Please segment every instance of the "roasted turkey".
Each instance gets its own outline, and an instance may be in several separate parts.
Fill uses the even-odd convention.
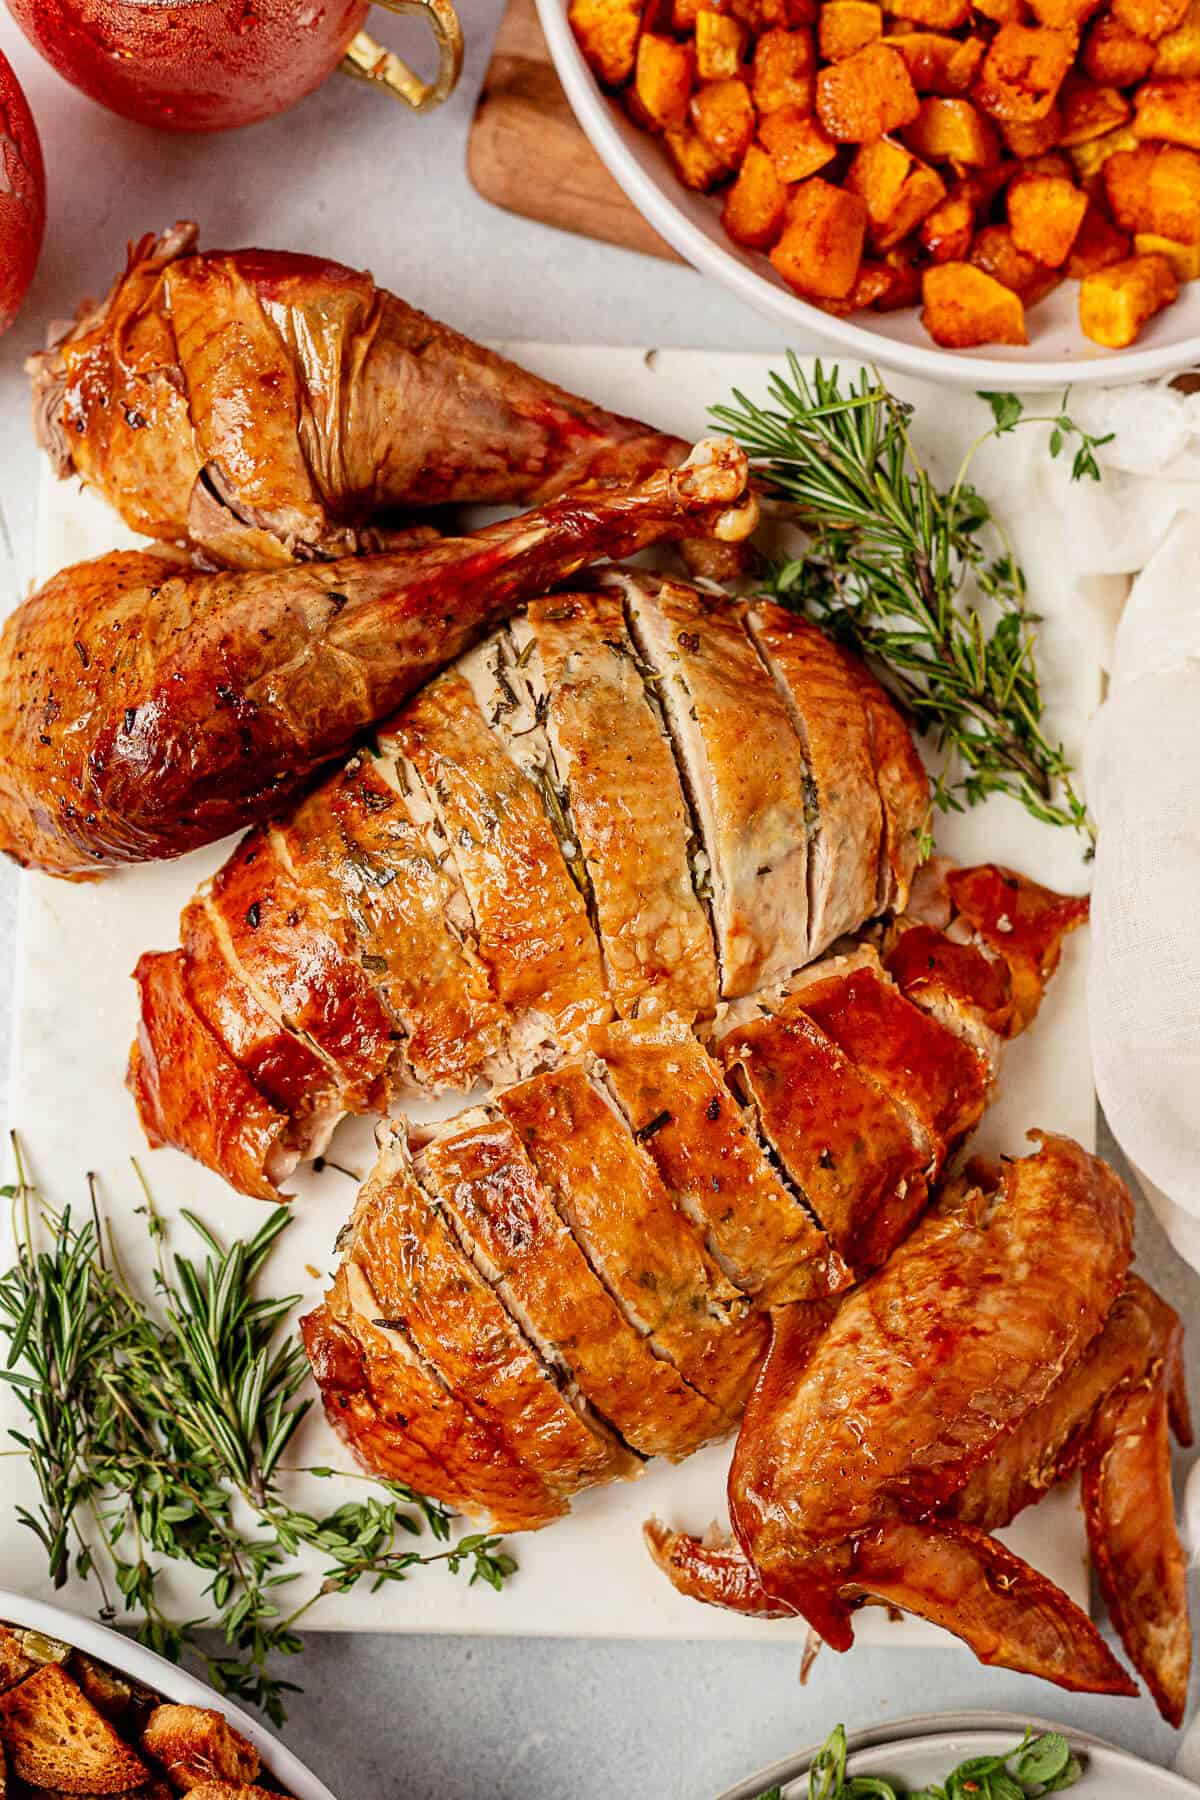
[[[746,460],[728,440],[705,441],[680,469],[660,469],[632,487],[597,481],[583,494],[489,527],[474,537],[408,545],[374,556],[234,573],[199,573],[160,551],[116,553],[61,572],[11,614],[0,634],[0,848],[26,865],[71,878],[91,877],[118,863],[178,855],[265,816],[493,623],[601,557],[620,557],[691,531],[739,542],[754,528],[758,508],[746,491]]]

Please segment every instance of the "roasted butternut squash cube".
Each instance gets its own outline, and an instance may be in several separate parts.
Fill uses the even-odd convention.
[[[917,119],[904,130],[905,142],[919,155],[932,162],[951,162],[956,168],[985,167],[1000,161],[1000,142],[993,125],[966,99],[928,96],[921,101]]]
[[[663,130],[670,126],[681,126],[686,122],[694,75],[694,58],[691,46],[645,31],[638,42],[633,91],[633,106],[636,115],[652,128]]]
[[[1155,76],[1169,77],[1180,76],[1187,77],[1200,76],[1200,0],[1189,0],[1188,12],[1179,26],[1159,39],[1154,49],[1152,72]]]
[[[890,267],[883,263],[864,261],[848,295],[842,299],[826,299],[818,302],[822,309],[835,316],[845,316],[886,301],[896,286],[896,275]]]
[[[866,205],[859,196],[839,188],[816,176],[796,187],[789,202],[783,234],[771,252],[771,261],[784,280],[802,296],[817,299],[842,299],[850,293],[858,274],[868,221]]]
[[[1051,110],[1073,61],[1077,40],[1075,32],[1053,27],[1007,23],[1001,26],[988,48],[974,94],[979,105],[996,120],[1025,124],[1043,117]]]
[[[1057,174],[1020,174],[1009,186],[1007,200],[1008,220],[1016,247],[1042,264],[1057,269],[1066,261],[1088,208],[1088,197],[1069,180]]]
[[[869,0],[826,0],[818,16],[817,39],[819,55],[828,62],[840,60],[880,38],[883,30],[882,7]]]
[[[1011,227],[1007,225],[990,225],[977,233],[967,260],[990,277],[1019,294],[1025,307],[1034,305],[1058,285],[1061,276],[1017,247],[1013,241]]]
[[[1067,148],[1102,137],[1120,128],[1129,120],[1131,108],[1127,99],[1116,86],[1095,84],[1072,72],[1064,82],[1059,97],[1062,120],[1058,142]]]
[[[1079,31],[1090,16],[1097,11],[1103,0],[1028,0],[1030,9],[1039,24],[1064,29]]]
[[[774,29],[790,29],[813,24],[817,13],[816,0],[729,0],[728,9],[733,15],[747,24],[752,32],[757,34]]]
[[[892,275],[892,286],[874,301],[875,310],[885,312],[914,305],[920,297],[921,277],[910,249],[906,246],[899,246],[886,253],[884,260]]]
[[[829,136],[839,142],[864,143],[900,128],[915,119],[921,107],[902,57],[893,49],[877,42],[818,72],[816,90],[816,112],[822,126]]]
[[[698,192],[710,192],[729,174],[729,164],[712,148],[691,124],[680,126],[668,127],[663,135],[665,147],[678,177],[685,186]]]
[[[1080,60],[1084,72],[1093,81],[1122,88],[1140,81],[1150,70],[1156,59],[1155,46],[1134,34],[1110,15],[1106,14],[1093,22],[1085,37]]]
[[[807,112],[812,111],[815,62],[811,30],[803,28],[794,30],[772,29],[759,38],[754,51],[752,91],[755,105],[761,116],[786,106],[799,108]]]
[[[1133,248],[1138,256],[1159,254],[1165,257],[1177,281],[1182,283],[1200,279],[1200,245],[1182,243],[1150,233],[1139,233],[1134,237]]]
[[[974,10],[979,16],[989,19],[997,25],[1020,21],[1025,15],[1024,0],[975,0]]]
[[[1089,204],[1065,266],[1065,272],[1070,278],[1080,279],[1085,275],[1127,258],[1131,250],[1130,239],[1113,224],[1101,206],[1093,200]]]
[[[691,100],[691,120],[698,135],[728,169],[737,169],[754,138],[757,120],[747,83],[735,77],[703,85]]]
[[[1108,158],[1118,152],[1135,149],[1138,142],[1129,126],[1123,126],[1101,138],[1086,141],[1070,148],[1070,155],[1080,181],[1086,183],[1100,174]]]
[[[606,86],[617,87],[627,82],[633,73],[641,24],[642,0],[570,0],[568,18],[583,54],[598,79]]]
[[[969,21],[971,10],[970,0],[886,0],[888,12],[896,18],[910,21],[917,26],[939,31],[952,31]]]
[[[782,182],[791,183],[802,181],[828,164],[838,154],[838,146],[829,139],[815,119],[795,108],[784,108],[768,115],[761,123],[760,141],[772,159],[776,172]]]
[[[1119,228],[1132,234],[1149,232],[1185,244],[1200,243],[1200,155],[1188,147],[1145,143],[1130,151],[1119,151],[1109,157],[1102,168],[1109,211]]]
[[[1139,36],[1155,42],[1181,27],[1187,15],[1189,0],[1112,0],[1111,15]]]
[[[847,173],[845,186],[861,196],[867,205],[872,243],[878,250],[886,251],[905,239],[945,195],[945,185],[940,176],[897,143],[885,138],[860,147]]]
[[[694,30],[696,71],[700,81],[713,81],[737,76],[740,70],[748,39],[746,27],[739,21],[727,15],[710,10],[701,10],[696,17]]]
[[[1155,139],[1200,149],[1200,77],[1175,77],[1145,81],[1134,96],[1133,132],[1138,139]]]
[[[1178,297],[1178,284],[1165,255],[1138,255],[1086,275],[1081,282],[1079,298],[1080,329],[1092,340],[1108,348],[1124,348],[1134,343],[1149,320]]]
[[[783,229],[789,191],[777,174],[771,155],[757,145],[750,145],[735,181],[727,193],[722,213],[722,223],[727,234],[737,243],[749,248],[761,250],[770,249]]]
[[[974,36],[961,40],[942,33],[917,31],[887,36],[884,41],[903,57],[914,86],[919,95],[929,93],[947,96],[962,95],[970,86],[979,68],[986,46],[983,37]]]
[[[1000,122],[999,129],[1005,146],[1014,156],[1024,159],[1040,156],[1052,150],[1057,145],[1062,125],[1062,115],[1056,102],[1042,119],[1026,123]]]
[[[921,245],[934,263],[966,260],[975,231],[976,211],[969,194],[960,187],[949,194],[932,209],[922,221],[919,234]]]
[[[969,348],[991,343],[1023,345],[1028,342],[1022,302],[1016,293],[968,262],[948,262],[926,269],[922,282],[922,322],[929,335],[942,347]]]

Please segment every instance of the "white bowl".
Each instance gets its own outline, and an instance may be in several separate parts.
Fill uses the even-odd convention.
[[[851,319],[838,319],[794,296],[761,253],[741,250],[720,226],[720,198],[691,192],[678,181],[657,138],[637,127],[599,86],[584,59],[567,20],[567,0],[536,0],[544,33],[560,79],[584,132],[626,194],[664,239],[698,270],[712,276],[757,310],[783,323],[798,346],[816,339],[843,347],[862,362],[877,362],[914,375],[974,388],[1047,389],[1082,384],[1118,384],[1177,372],[1200,361],[1200,282],[1183,285],[1180,298],[1152,321],[1135,347],[1122,351],[1104,350],[1084,337],[1077,320],[1077,282],[1066,281],[1027,314],[1032,343],[1023,347],[990,346],[980,351],[953,351],[936,346],[924,331],[915,307],[888,314],[863,311]]]
[[[256,1720],[192,1675],[122,1634],[83,1617],[0,1589],[0,1622],[33,1630],[67,1643],[175,1703],[200,1706],[218,1711],[258,1749],[268,1773],[296,1800],[336,1800],[336,1796]]]

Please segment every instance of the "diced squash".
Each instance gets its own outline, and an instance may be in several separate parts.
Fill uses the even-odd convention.
[[[868,221],[866,205],[860,197],[830,184],[818,176],[798,185],[789,201],[784,232],[770,254],[773,265],[788,285],[807,298],[840,300],[849,294],[857,278]]]
[[[584,56],[599,80],[606,86],[617,87],[628,81],[633,72],[641,24],[642,0],[570,0],[568,18]]]
[[[910,21],[918,26],[939,31],[952,31],[966,23],[971,13],[970,0],[886,0],[887,11],[896,18]]]
[[[1200,244],[1200,156],[1188,147],[1145,143],[1130,151],[1120,151],[1107,158],[1103,173],[1109,210],[1118,227],[1133,234],[1148,232],[1185,244]]]
[[[1049,268],[1018,248],[1012,240],[1011,226],[998,224],[985,227],[976,235],[968,260],[972,265],[1020,295],[1024,306],[1034,305],[1057,286],[1061,278],[1059,272]]]
[[[974,94],[980,106],[999,121],[1027,123],[1044,117],[1051,109],[1073,61],[1077,39],[1074,32],[1051,27],[1009,23],[1001,26],[989,47]]]
[[[1102,3],[1102,0],[1028,0],[1030,9],[1039,24],[1078,31]]]
[[[826,0],[820,11],[817,28],[818,52],[825,61],[837,61],[879,39],[883,29],[882,7],[871,0]]]
[[[1043,118],[1025,123],[1001,122],[999,127],[1005,146],[1014,156],[1023,159],[1039,156],[1053,149],[1058,142],[1062,124],[1062,115],[1056,102]]]
[[[699,80],[710,81],[733,77],[739,73],[746,48],[748,34],[744,25],[728,15],[705,9],[698,12],[694,28],[696,69]]]
[[[840,142],[864,143],[896,130],[916,119],[921,106],[902,57],[891,48],[877,42],[818,72],[816,92],[816,112],[824,129],[830,137]]]
[[[915,305],[920,298],[921,276],[910,251],[905,246],[900,246],[886,253],[884,262],[891,271],[893,279],[890,289],[875,300],[874,305],[876,311],[891,311],[903,307]]]
[[[645,31],[638,42],[633,92],[636,114],[652,127],[663,130],[670,126],[682,126],[686,121],[694,74],[694,58],[691,46]]]
[[[786,106],[798,107],[805,111],[812,111],[815,61],[811,31],[804,28],[794,30],[772,29],[757,40],[754,54],[752,87],[754,103],[761,116]]]
[[[691,101],[691,119],[696,131],[713,153],[731,170],[739,166],[755,134],[757,118],[747,85],[738,78],[728,78],[702,86]]]
[[[975,12],[999,25],[1021,21],[1025,14],[1024,0],[975,0]]]
[[[753,32],[758,33],[773,29],[789,29],[813,24],[817,10],[816,0],[729,0],[729,10],[733,15],[747,24]]]
[[[1129,100],[1115,86],[1095,84],[1073,73],[1064,82],[1059,98],[1063,121],[1059,138],[1060,145],[1068,147],[1100,138],[1122,127],[1130,118]]]
[[[1085,73],[1096,83],[1126,87],[1140,81],[1150,70],[1156,59],[1155,46],[1134,34],[1112,16],[1107,14],[1094,21],[1086,34],[1080,60]]]
[[[1200,77],[1177,77],[1166,79],[1151,79],[1142,84],[1135,96],[1134,135],[1140,139],[1155,139],[1200,149]]]
[[[885,37],[884,42],[896,49],[905,61],[910,77],[918,94],[931,93],[950,96],[965,93],[976,75],[986,47],[984,38],[976,36],[960,39],[936,32],[912,31]]]
[[[788,189],[780,178],[770,155],[757,145],[750,145],[735,181],[726,195],[722,216],[723,228],[735,242],[747,248],[766,250],[773,245],[782,231],[787,207]]]
[[[1129,127],[1122,127],[1100,138],[1088,141],[1071,147],[1070,154],[1080,181],[1087,181],[1100,173],[1109,157],[1118,152],[1135,149],[1138,141]]]
[[[863,261],[850,293],[843,299],[828,299],[818,302],[824,310],[835,316],[848,316],[852,313],[887,301],[897,285],[897,274],[885,263]]]
[[[1088,208],[1088,197],[1069,180],[1056,174],[1019,174],[1010,185],[1007,198],[1008,218],[1015,246],[1047,267],[1058,268],[1066,261]]]
[[[1138,35],[1152,41],[1156,41],[1180,28],[1187,16],[1189,0],[1112,0],[1111,12],[1116,19]]]
[[[948,262],[926,269],[922,282],[922,322],[934,341],[947,348],[968,348],[990,343],[1023,345],[1028,342],[1022,301],[1015,292],[967,262]]]
[[[948,195],[925,216],[920,228],[920,243],[934,263],[965,260],[970,249],[975,227],[976,211],[968,194],[960,188]]]
[[[1200,245],[1180,243],[1151,233],[1138,233],[1134,239],[1133,248],[1138,256],[1159,254],[1165,257],[1177,281],[1182,283],[1200,279]]]
[[[921,101],[918,116],[905,130],[905,141],[919,155],[932,162],[952,162],[957,168],[984,167],[997,163],[1000,156],[1000,142],[994,127],[968,99],[929,96]]]
[[[885,138],[860,147],[846,175],[846,187],[862,196],[868,210],[872,242],[881,252],[892,248],[908,236],[945,195],[945,186],[940,176],[897,143]]]
[[[1080,325],[1085,335],[1105,347],[1119,349],[1134,343],[1149,320],[1178,296],[1178,283],[1165,255],[1139,255],[1086,275],[1081,282],[1079,298]]]
[[[697,22],[706,0],[672,0],[670,8],[670,24],[673,31],[681,35],[694,33]],[[661,14],[664,8],[664,0],[657,0],[657,5],[651,5],[646,11],[646,26],[653,30],[661,21]]]
[[[1111,223],[1102,207],[1091,200],[1065,266],[1065,272],[1070,278],[1077,279],[1128,257],[1131,249],[1130,238]]]
[[[796,108],[784,108],[767,115],[762,122],[760,130],[761,143],[772,159],[777,174],[782,182],[791,183],[802,181],[828,164],[838,154],[838,146],[828,138],[816,120]]]
[[[1179,26],[1159,39],[1155,47],[1152,73],[1157,76],[1200,76],[1200,0],[1190,0],[1186,16]]]
[[[728,174],[730,165],[690,124],[668,127],[664,134],[664,143],[678,178],[688,188],[702,192],[712,191]]]

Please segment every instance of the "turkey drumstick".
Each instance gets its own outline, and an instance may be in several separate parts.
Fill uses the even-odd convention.
[[[178,855],[259,819],[498,620],[600,558],[627,556],[654,542],[695,534],[740,543],[758,522],[744,457],[728,440],[710,440],[679,469],[660,469],[633,487],[610,482],[466,537],[370,557],[252,572],[202,573],[182,568],[163,553],[117,553],[60,573],[11,615],[0,638],[0,847],[22,863],[70,878],[86,878],[116,864]]]

